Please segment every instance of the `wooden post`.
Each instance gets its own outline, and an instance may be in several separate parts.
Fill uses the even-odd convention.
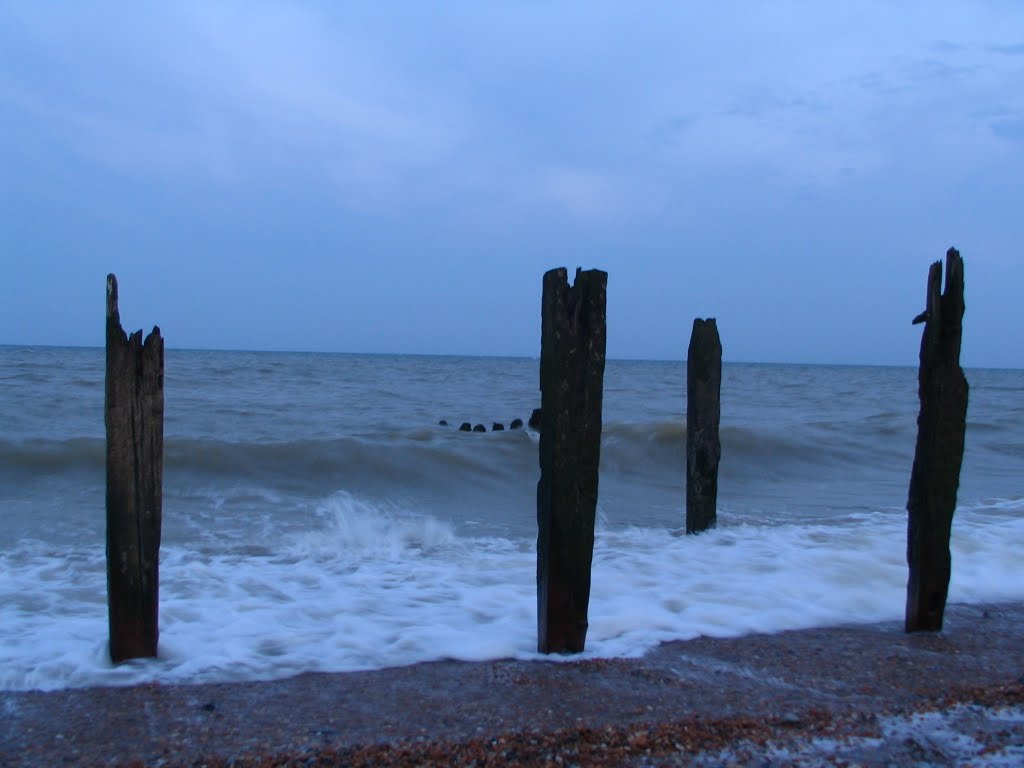
[[[722,348],[715,318],[704,320],[698,318],[694,320],[687,358],[687,432],[686,533],[696,533],[715,527],[717,520],[716,513],[718,468],[721,453],[719,433]]]
[[[106,539],[110,655],[113,662],[157,655],[158,633],[158,562],[161,531],[162,499],[164,343],[157,326],[142,343],[142,330],[127,337],[119,322],[117,278],[112,274],[107,276],[105,421],[107,442]]]
[[[925,323],[920,349],[918,434],[908,497],[908,534],[907,557],[909,568],[905,628],[907,632],[941,630],[951,570],[949,545],[952,519],[955,510],[964,446],[968,397],[968,384],[959,363],[964,305],[964,265],[959,253],[952,248],[947,252],[945,291],[940,295],[942,264],[935,261],[928,272],[926,311],[912,321]]]
[[[538,650],[543,653],[582,653],[586,639],[598,485],[606,340],[606,297],[607,273],[599,270],[576,271],[574,286],[569,288],[565,268],[547,271],[543,281],[541,357],[540,362],[541,413],[539,456],[541,473],[537,488],[538,542],[537,580],[538,592]]]

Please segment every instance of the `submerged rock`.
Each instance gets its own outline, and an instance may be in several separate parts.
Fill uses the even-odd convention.
[[[498,422],[494,422],[492,426],[492,431],[496,432],[506,430],[503,424]]]
[[[523,427],[523,421],[518,418],[514,418],[510,424],[510,429],[519,429]]]
[[[441,426],[448,426],[448,424],[447,420],[442,419],[437,423]]]
[[[460,425],[459,430],[466,432],[472,431],[472,425],[468,422],[464,422]]]
[[[540,428],[541,420],[541,408],[537,408],[533,410],[528,423],[531,428],[538,429]]]
[[[486,427],[482,424],[477,424],[473,426],[472,431],[475,432],[487,432]]]

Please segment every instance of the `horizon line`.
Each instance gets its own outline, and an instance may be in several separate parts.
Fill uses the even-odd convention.
[[[539,355],[507,354],[489,354],[430,352],[352,351],[202,347],[176,347],[164,347],[171,352],[220,352],[230,354],[246,353],[253,354],[294,354],[336,356],[390,356],[456,358],[539,360]],[[723,364],[738,365],[755,365],[881,368],[918,368],[918,362],[904,364],[853,362],[812,362],[802,361],[744,360],[727,359],[723,355]],[[46,344],[22,344],[0,343],[0,348],[102,350],[104,345]],[[650,362],[685,363],[687,358],[612,356],[606,355],[606,360],[616,362]],[[1024,367],[1016,367],[981,365],[961,366],[966,370],[1022,371]]]

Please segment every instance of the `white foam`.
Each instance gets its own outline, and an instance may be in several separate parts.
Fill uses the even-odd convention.
[[[748,764],[756,761],[768,765],[779,764],[809,766],[858,765],[967,765],[994,768],[1024,765],[1024,748],[1012,734],[1024,721],[1024,707],[991,708],[974,705],[958,705],[944,711],[881,717],[878,722],[880,732],[878,736],[852,735],[803,739],[787,744],[772,742],[765,744],[743,741],[718,751],[696,755],[691,761],[695,765],[721,765]]]
[[[41,542],[24,542],[0,557],[0,689],[21,689],[137,683],[144,681],[189,682],[276,678],[301,672],[372,669],[438,659],[536,658],[535,541],[458,537],[449,525],[392,505],[384,509],[341,494],[325,501],[315,517],[321,524],[314,530],[224,551],[167,546],[162,550],[160,659],[112,667],[106,656],[105,574],[102,550],[62,550]],[[868,515],[837,525],[730,526],[727,518],[718,529],[693,538],[650,529],[599,531],[594,560],[587,657],[636,656],[661,641],[706,635],[726,636],[854,622],[902,619],[905,597],[905,515],[897,512]],[[959,511],[954,524],[951,602],[1024,600],[1018,553],[1024,545],[1024,518],[1021,503]]]

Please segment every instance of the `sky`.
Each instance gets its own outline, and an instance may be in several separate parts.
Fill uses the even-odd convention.
[[[127,330],[159,324],[169,347],[484,355],[538,355],[542,274],[560,266],[608,271],[608,357],[684,359],[694,317],[717,317],[726,361],[916,365],[928,267],[954,245],[965,258],[964,366],[1024,368],[1024,2],[443,2],[65,2],[5,0],[0,10],[0,344],[103,345],[106,274],[118,274],[122,320]]]

